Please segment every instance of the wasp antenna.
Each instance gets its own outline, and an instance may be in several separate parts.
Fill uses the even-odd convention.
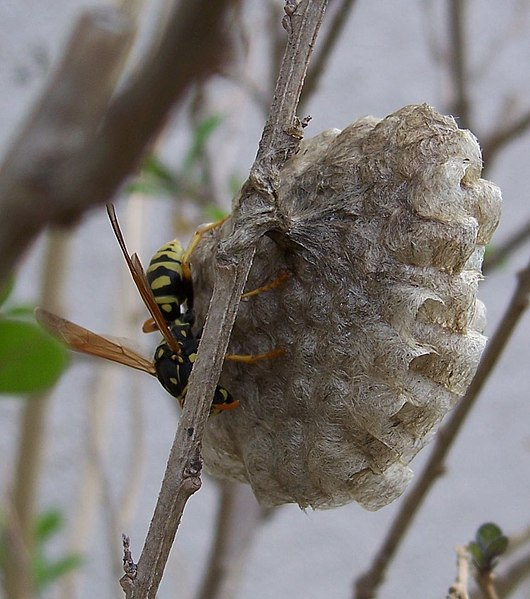
[[[119,223],[117,217],[114,205],[109,203],[106,207],[109,218],[113,231],[123,253],[129,268],[131,268],[130,262],[130,258],[125,242]]]
[[[115,209],[112,204],[107,204],[107,211],[110,222],[128,267],[136,287],[147,309],[154,320],[168,345],[176,354],[180,353],[180,346],[172,334],[154,297],[148,282],[141,262],[137,254],[130,255],[127,248],[117,217]]]

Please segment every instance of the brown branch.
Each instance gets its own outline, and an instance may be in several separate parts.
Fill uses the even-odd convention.
[[[528,307],[530,290],[530,262],[527,267],[519,273],[518,284],[504,315],[494,334],[487,345],[476,373],[465,395],[455,409],[446,424],[437,434],[433,449],[425,466],[412,488],[402,501],[401,506],[387,534],[368,571],[359,577],[355,584],[355,599],[373,599],[378,588],[383,582],[388,568],[415,517],[433,485],[444,470],[444,462],[473,405],[492,371],[520,319]]]
[[[38,233],[47,225],[68,223],[79,218],[89,207],[108,201],[137,164],[145,149],[164,123],[170,110],[193,82],[210,74],[216,68],[226,46],[227,31],[224,16],[232,0],[174,3],[159,41],[155,42],[121,91],[108,103],[115,90],[116,80],[132,37],[128,22],[118,10],[106,9],[84,13],[68,44],[61,65],[30,118],[13,146],[0,170],[0,281],[4,278]]]
[[[490,169],[493,162],[504,147],[517,138],[528,132],[530,128],[530,110],[509,124],[503,123],[483,141],[482,148],[483,162]]]
[[[5,518],[1,531],[3,549],[5,553],[5,559],[0,578],[0,590],[5,590],[5,596],[10,599],[30,599],[34,594],[32,571],[32,556],[19,521],[17,507],[13,497],[8,496]]]
[[[184,408],[170,454],[158,500],[139,562],[136,578],[124,577],[126,595],[129,599],[154,598],[187,500],[200,487],[200,444],[239,303],[259,237],[276,223],[274,205],[280,170],[287,159],[298,146],[301,136],[295,115],[307,66],[326,5],[325,0],[296,3],[288,0],[284,22],[289,34],[285,53],[270,111],[251,173],[241,193],[234,213],[232,234],[224,243],[216,264],[216,281],[198,353],[190,379],[190,384]]]
[[[13,510],[16,514],[16,522],[25,551],[30,556],[34,555],[35,545],[34,530],[37,517],[38,491],[41,480],[41,473],[46,444],[47,420],[50,404],[50,392],[34,394],[24,402],[21,412],[17,450],[13,494]],[[40,304],[58,312],[62,312],[60,300],[69,253],[69,234],[53,230],[48,237],[44,254],[40,298]],[[8,552],[5,567],[5,577],[7,585],[13,589],[8,595],[11,599],[30,599],[34,594],[32,590],[33,582],[30,569],[20,567],[18,553]],[[17,587],[24,590],[14,591]]]
[[[62,205],[55,197],[56,190],[53,180],[60,168],[65,166],[71,155],[76,154],[94,134],[96,123],[101,119],[112,92],[132,36],[128,21],[113,9],[89,10],[81,16],[71,35],[60,65],[10,148],[0,169],[0,212],[2,216],[0,223],[0,281],[5,277],[39,231],[49,223],[58,220]],[[75,188],[69,191],[74,196]]]
[[[468,55],[466,43],[466,16],[467,4],[466,0],[450,0],[449,5],[449,17],[450,55],[449,67],[451,80],[453,84],[455,97],[453,104],[449,111],[458,119],[460,127],[470,129],[471,125],[470,121],[471,111],[468,86],[468,67],[467,63]]]
[[[302,108],[306,105],[309,99],[318,87],[322,76],[325,72],[329,59],[341,37],[348,20],[349,15],[357,0],[342,0],[338,7],[334,7],[335,11],[325,32],[321,37],[321,42],[315,56],[308,73],[300,103]]]
[[[230,599],[237,595],[237,589],[248,552],[253,539],[260,525],[271,510],[259,506],[249,486],[225,481],[219,481],[220,498],[214,536],[207,565],[196,599]]]
[[[499,245],[495,245],[485,254],[483,265],[483,272],[485,275],[489,273],[500,266],[515,252],[530,239],[530,221],[524,224],[517,230],[503,243]]]

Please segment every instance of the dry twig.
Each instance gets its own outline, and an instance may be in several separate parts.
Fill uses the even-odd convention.
[[[226,481],[219,481],[220,498],[213,541],[208,562],[196,599],[230,599],[237,595],[237,590],[242,574],[249,548],[256,533],[266,517],[270,513],[269,509],[261,507],[257,502],[249,486]]]
[[[187,500],[200,486],[200,445],[212,398],[219,376],[242,291],[248,275],[259,236],[275,227],[275,197],[279,179],[279,173],[285,162],[297,148],[302,137],[300,124],[295,114],[309,60],[326,5],[326,0],[297,2],[287,0],[284,26],[288,32],[287,47],[279,74],[275,93],[254,164],[238,199],[233,218],[233,232],[220,249],[216,266],[216,281],[203,334],[191,377],[185,405],[171,451],[157,504],[138,565],[138,573],[131,585],[129,577],[125,589],[127,599],[154,598]]]
[[[374,597],[378,588],[383,582],[388,568],[415,517],[432,486],[444,470],[444,462],[451,447],[462,427],[481,390],[486,382],[520,319],[528,307],[530,290],[530,262],[525,269],[519,273],[518,284],[504,315],[497,329],[487,345],[476,373],[466,393],[450,417],[447,423],[437,434],[433,449],[425,466],[409,493],[405,497],[397,514],[369,570],[356,580],[355,589],[355,599],[370,599]]]
[[[469,77],[467,61],[468,57],[468,53],[466,47],[466,11],[468,7],[466,0],[451,0],[449,4],[449,22],[450,44],[451,52],[449,66],[452,81],[454,88],[454,100],[450,109],[450,113],[457,117],[461,128],[470,129],[471,127],[470,119],[471,111],[468,86],[469,82]]]
[[[519,229],[514,232],[501,244],[497,245],[493,245],[490,251],[485,254],[483,265],[483,273],[486,275],[502,265],[509,259],[509,257],[525,244],[530,237],[530,220],[522,225]]]
[[[503,149],[510,143],[530,130],[530,110],[521,115],[510,123],[501,123],[483,142],[483,148],[482,150],[484,163],[490,168],[494,160]]]
[[[467,549],[463,547],[457,547],[457,575],[455,581],[450,587],[447,599],[469,599],[468,591],[469,565]]]
[[[301,106],[304,107],[309,99],[315,92],[326,69],[329,59],[341,37],[351,12],[356,3],[356,0],[342,0],[342,2],[334,7],[334,13],[325,32],[322,36],[321,42],[315,56],[308,73],[301,100]]]

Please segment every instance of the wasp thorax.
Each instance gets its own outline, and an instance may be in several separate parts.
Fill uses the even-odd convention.
[[[250,483],[258,499],[266,506],[294,502],[303,507],[334,507],[354,500],[371,510],[380,508],[400,496],[412,475],[408,463],[428,440],[443,417],[465,391],[475,371],[485,343],[483,305],[476,297],[484,248],[498,223],[501,198],[499,188],[480,178],[481,154],[473,134],[459,129],[453,120],[424,105],[406,107],[381,120],[369,117],[355,122],[343,131],[329,131],[306,141],[284,169],[277,204],[286,228],[260,241],[247,288],[257,287],[287,271],[291,275],[280,286],[241,303],[229,351],[254,355],[267,347],[284,347],[285,355],[251,365],[225,364],[221,381],[241,403],[239,409],[208,422],[202,451],[207,468],[215,475]],[[213,283],[213,258],[221,230],[204,239],[193,258],[195,303],[199,323],[203,323]]]

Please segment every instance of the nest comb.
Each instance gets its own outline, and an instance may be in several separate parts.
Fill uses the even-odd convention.
[[[290,275],[279,287],[241,302],[229,349],[230,353],[259,354],[281,346],[286,354],[251,365],[225,363],[220,381],[240,402],[240,408],[209,420],[202,448],[206,470],[218,477],[249,483],[260,503],[268,507],[293,502],[302,507],[329,508],[355,501],[373,511],[398,498],[413,475],[408,463],[430,438],[443,417],[466,391],[484,348],[485,307],[476,297],[484,249],[499,221],[501,197],[498,187],[481,178],[481,152],[475,137],[426,105],[405,107],[381,120],[371,117],[362,118],[341,131],[332,129],[306,141],[284,167],[277,202],[283,227],[260,240],[247,287],[256,288],[286,272]],[[230,222],[204,239],[192,259],[198,325],[203,323],[213,285],[213,258],[219,239],[229,231]]]

